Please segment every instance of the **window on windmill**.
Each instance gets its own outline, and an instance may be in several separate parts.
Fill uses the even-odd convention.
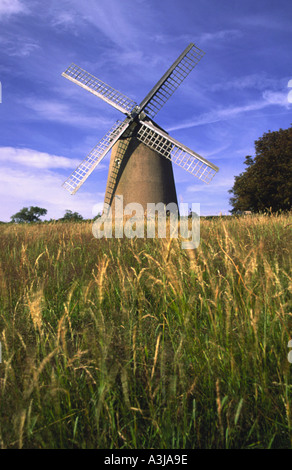
[[[117,158],[116,160],[115,158],[115,164],[118,168],[119,167],[121,163],[121,159]]]

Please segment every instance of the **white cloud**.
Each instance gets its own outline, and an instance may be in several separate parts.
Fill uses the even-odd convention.
[[[44,152],[40,152],[32,149],[24,148],[4,147],[0,147],[0,162],[10,163],[17,164],[21,166],[27,166],[31,168],[48,169],[57,168],[61,169],[74,168],[81,162],[76,159],[70,159],[66,157],[53,155]]]
[[[227,212],[228,203],[230,196],[228,190],[234,185],[234,178],[225,172],[217,174],[209,185],[205,184],[193,177],[194,183],[187,186],[185,185],[178,185],[177,188],[178,200],[181,202],[196,203],[200,203],[201,215],[212,215],[219,214],[219,212]],[[183,193],[179,191],[183,186]]]
[[[92,207],[103,200],[104,195],[100,193],[93,195],[86,192],[82,192],[72,196],[62,187],[63,177],[49,170],[43,170],[41,174],[34,169],[26,169],[3,167],[1,171],[0,200],[6,203],[2,205],[1,212],[1,221],[9,221],[11,216],[23,207],[33,205],[35,205],[46,208],[48,211],[46,218],[58,218],[62,217],[67,209],[78,212],[85,218],[92,218]]]
[[[71,196],[62,186],[64,181],[76,167],[81,162],[74,159],[70,159],[66,157],[53,155],[26,148],[0,147],[0,163],[1,183],[0,187],[1,217],[1,221],[9,221],[11,216],[24,206],[37,205],[46,208],[48,211],[46,218],[59,218],[63,216],[66,209],[79,212],[85,218],[92,218],[92,207],[97,204],[102,206],[104,194],[100,192],[96,192],[91,194],[83,190],[78,191],[77,195]],[[98,170],[104,169],[106,166],[99,164]],[[61,170],[68,170],[65,173]]]
[[[287,101],[287,92],[277,92],[269,90],[267,90],[263,92],[264,103],[263,107],[270,105],[276,105],[283,106],[289,109],[289,105]]]
[[[0,18],[9,16],[13,14],[25,13],[28,10],[20,0],[0,0]]]

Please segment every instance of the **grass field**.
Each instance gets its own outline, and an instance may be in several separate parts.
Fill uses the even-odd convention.
[[[98,240],[93,237],[91,223],[66,223],[0,226],[0,337],[3,361],[0,365],[0,447],[5,448],[105,448],[150,449],[225,448],[292,448],[292,365],[288,360],[288,341],[292,338],[291,279],[291,215],[238,217],[201,220],[201,243],[197,250],[182,250],[179,240],[144,239]]]

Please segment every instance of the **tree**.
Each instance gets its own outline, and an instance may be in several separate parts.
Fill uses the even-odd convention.
[[[15,214],[11,216],[11,221],[15,223],[25,223],[38,222],[40,221],[40,217],[46,214],[47,210],[46,209],[35,206],[30,206],[29,208],[25,207]]]
[[[291,210],[292,198],[292,127],[285,130],[281,129],[279,131],[264,133],[262,137],[255,141],[255,157],[247,156],[244,163],[247,167],[245,171],[235,178],[235,182],[233,188],[228,192],[234,195],[229,201],[233,208],[230,212],[235,213],[243,211],[248,211],[257,212],[271,209],[272,211],[287,210]]]
[[[79,221],[83,220],[82,214],[81,216],[78,212],[73,212],[70,210],[66,210],[64,217],[59,220],[64,221]]]

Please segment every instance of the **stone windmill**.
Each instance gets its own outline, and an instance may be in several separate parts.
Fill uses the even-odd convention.
[[[112,148],[112,150],[104,202],[114,209],[114,197],[122,194],[124,206],[131,202],[140,203],[146,212],[147,203],[177,203],[177,199],[173,173],[172,163],[176,164],[208,184],[219,169],[216,166],[168,135],[164,130],[153,121],[154,117],[196,65],[205,53],[191,43],[183,52],[157,83],[139,105],[135,102],[76,65],[72,64],[62,75],[105,101],[126,115],[125,121],[118,121],[92,150],[62,185],[73,195]]]

